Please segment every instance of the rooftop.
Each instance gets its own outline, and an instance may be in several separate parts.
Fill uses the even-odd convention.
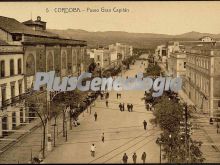
[[[25,34],[41,36],[50,37],[58,37],[58,35],[56,34],[51,33],[47,31],[37,31],[33,30],[27,26],[21,23],[15,19],[14,18],[10,18],[2,16],[0,16],[0,29],[2,29],[7,32],[13,34]],[[30,19],[29,22],[31,21]]]

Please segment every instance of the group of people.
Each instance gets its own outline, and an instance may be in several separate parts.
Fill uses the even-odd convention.
[[[103,93],[105,92],[101,92],[100,94],[101,98],[102,101],[104,99],[104,95],[106,100],[107,99],[109,98],[109,92]]]
[[[127,164],[128,160],[128,157],[126,153],[124,153],[122,160],[124,164]],[[132,156],[133,163],[136,164],[137,160],[137,154],[134,152]],[[141,158],[141,159],[143,162],[144,164],[146,160],[146,152],[143,152]]]
[[[128,102],[127,106],[127,110],[130,112],[134,111],[133,110],[133,104],[129,104]],[[124,104],[120,103],[119,106],[120,111],[125,111],[125,104],[123,103]]]
[[[154,109],[154,108],[151,103],[146,103],[146,107],[147,111],[153,111]]]

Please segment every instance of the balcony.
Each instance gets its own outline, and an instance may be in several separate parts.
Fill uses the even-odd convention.
[[[3,110],[7,108],[9,106],[13,106],[17,104],[18,103],[19,103],[24,100],[27,96],[27,94],[25,93],[14,97],[10,99],[5,100],[0,102],[0,109]]]

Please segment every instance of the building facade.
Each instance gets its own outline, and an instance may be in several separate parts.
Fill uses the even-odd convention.
[[[174,77],[183,77],[185,76],[186,68],[186,56],[185,52],[177,52],[170,54],[170,60],[169,58],[170,62],[169,65],[170,73],[169,71],[170,75],[172,75]]]
[[[187,95],[194,103],[200,111],[204,113],[208,113],[211,117],[215,116],[214,117],[219,115],[220,99],[220,69],[219,71],[220,63],[220,48],[212,44],[208,45],[202,45],[193,47],[186,51],[186,57],[187,61],[186,66],[186,83],[184,89],[184,90]]]
[[[30,107],[27,107],[25,103],[26,101],[25,97],[20,97],[26,95],[26,97],[34,97],[34,95],[39,93],[33,90],[33,84],[35,80],[36,72],[42,72],[55,71],[56,75],[61,77],[79,75],[84,71],[86,71],[90,61],[88,60],[86,49],[87,44],[86,41],[62,38],[46,30],[46,22],[42,21],[38,16],[36,21],[30,20],[22,23],[12,18],[4,17],[0,16],[0,43],[5,43],[5,45],[0,44],[0,51],[1,73],[0,82],[1,88],[0,95],[1,109],[3,109],[0,122],[0,135],[8,131],[15,129],[15,127],[19,126],[21,122],[30,122],[31,118],[35,118],[32,111]],[[13,102],[16,98],[16,104]],[[31,92],[31,96],[27,94]]]
[[[17,107],[16,101],[19,100],[22,95],[25,92],[24,87],[23,61],[23,49],[21,46],[7,45],[0,45],[0,99],[1,97],[0,104],[1,109],[0,114],[0,137],[4,136],[3,131],[9,130],[7,131],[9,131],[15,128],[25,121],[25,109],[20,109],[18,105]]]
[[[116,58],[121,59],[123,60],[128,58],[133,55],[133,48],[132,46],[120,43],[114,43],[116,44],[109,45],[109,50],[112,52],[116,52],[118,57]]]
[[[110,52],[108,49],[95,49],[94,52],[94,60],[96,64],[102,68],[106,68],[107,67],[111,64],[110,59],[111,61]]]

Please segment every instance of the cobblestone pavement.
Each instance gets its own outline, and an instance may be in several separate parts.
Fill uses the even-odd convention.
[[[143,120],[149,121],[149,119],[153,117],[152,112],[146,111],[144,101],[140,100],[144,95],[144,91],[125,91],[119,92],[122,94],[122,98],[118,99],[116,97],[116,91],[110,92],[109,107],[107,108],[105,104],[105,100],[98,99],[95,105],[92,109],[92,113],[86,113],[80,116],[80,126],[76,127],[68,133],[69,139],[65,144],[64,142],[60,143],[53,152],[49,153],[45,161],[47,163],[121,163],[121,160],[124,153],[127,153],[129,158],[127,162],[132,163],[132,155],[135,151],[137,154],[137,163],[141,163],[141,154],[145,151],[147,154],[146,162],[157,163],[159,162],[159,146],[156,145],[155,141],[160,133],[159,129],[154,127],[148,123],[147,131],[144,130],[142,124]],[[141,66],[141,62],[137,61],[135,65],[130,68],[123,76],[133,76],[144,69],[144,66]],[[90,147],[93,142],[96,146],[96,155],[93,159],[90,154]],[[134,112],[128,112],[126,106],[127,103],[132,103],[134,106]],[[120,102],[125,104],[125,111],[121,112],[118,107]],[[93,113],[97,111],[98,118],[95,123]],[[105,142],[100,141],[103,131],[105,135]]]

